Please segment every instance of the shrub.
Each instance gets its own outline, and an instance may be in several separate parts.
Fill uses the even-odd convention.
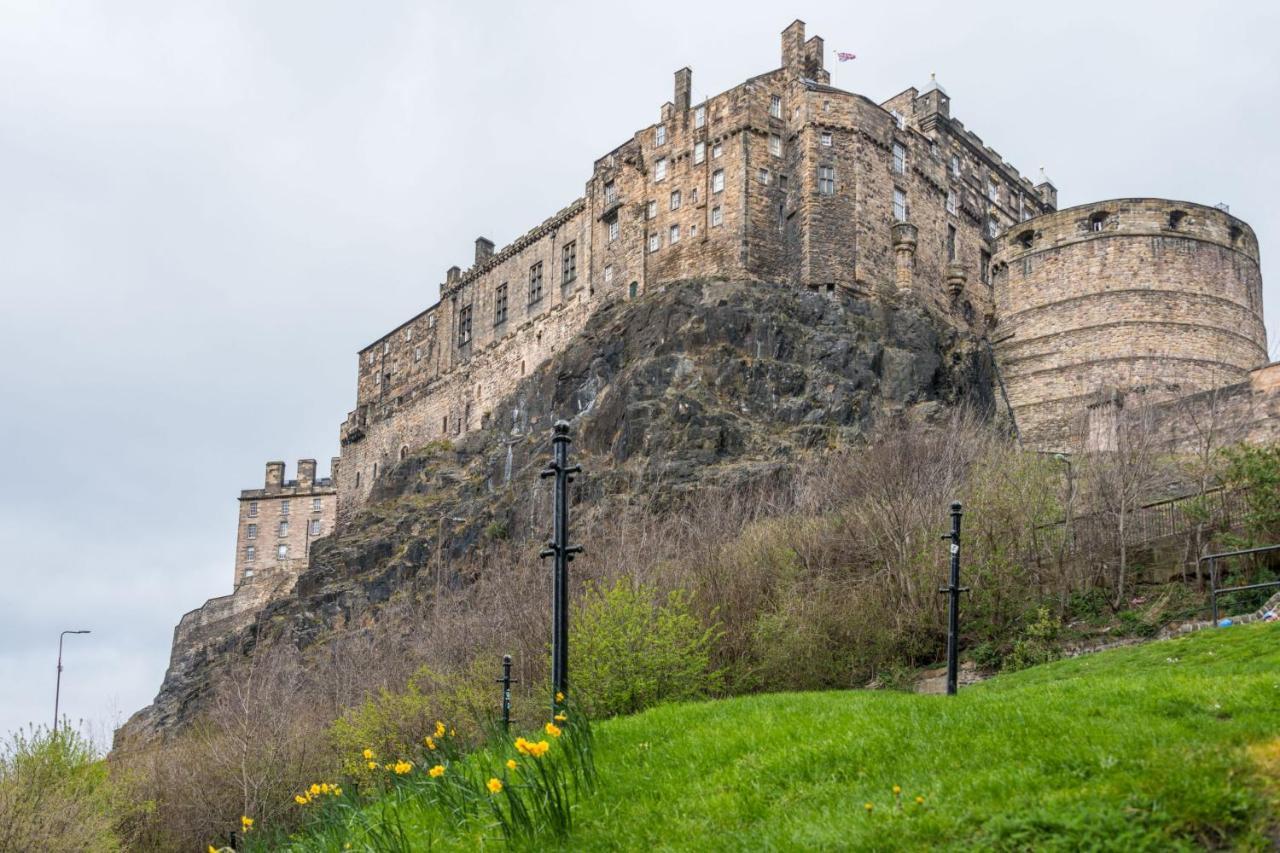
[[[1061,656],[1053,641],[1057,639],[1061,629],[1061,621],[1051,614],[1050,609],[1044,606],[1037,608],[1035,620],[1026,626],[1021,635],[1014,643],[1010,654],[1004,658],[1004,669],[1014,671],[1049,662]]]
[[[572,620],[570,635],[570,670],[574,697],[593,718],[631,713],[664,701],[700,698],[716,692],[722,683],[721,673],[711,667],[711,648],[717,637],[717,626],[706,627],[690,611],[684,594],[678,590],[671,592],[663,603],[658,603],[656,588],[645,584],[632,585],[622,578],[606,590],[590,584]]]
[[[1280,501],[1275,500],[1280,491],[1280,443],[1268,446],[1238,446],[1225,452],[1227,463],[1223,478],[1231,487],[1245,491],[1247,505],[1245,527],[1250,538],[1244,545],[1260,544],[1280,540]]]
[[[122,804],[108,776],[106,765],[97,756],[91,743],[74,730],[65,727],[55,734],[46,729],[36,728],[14,734],[0,748],[0,850],[115,850],[123,848],[113,829],[116,808]]]

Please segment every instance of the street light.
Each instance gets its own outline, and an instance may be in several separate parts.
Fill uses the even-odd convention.
[[[53,735],[57,733],[59,709],[60,691],[60,681],[62,669],[62,650],[64,637],[68,634],[87,634],[92,633],[88,630],[65,630],[60,633],[59,640],[59,647],[57,667],[57,675],[55,691],[55,710],[53,728]]]

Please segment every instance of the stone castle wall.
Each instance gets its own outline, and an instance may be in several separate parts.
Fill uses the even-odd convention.
[[[1257,240],[1248,225],[1224,211],[1201,205],[1157,199],[1119,199],[1076,207],[1032,219],[1002,234],[995,260],[996,329],[993,335],[998,362],[1021,435],[1030,446],[1068,450],[1080,440],[1073,427],[1091,397],[1106,389],[1138,390],[1152,403],[1246,380],[1250,370],[1267,363]]]
[[[780,281],[802,286],[863,292],[911,290],[959,325],[982,327],[993,311],[990,271],[996,233],[1024,219],[1053,210],[1057,193],[1048,182],[1035,186],[950,115],[949,97],[936,84],[923,93],[911,88],[882,105],[830,86],[821,38],[806,38],[799,20],[782,33],[782,66],[697,104],[691,101],[692,72],[677,70],[672,101],[661,106],[657,120],[596,161],[582,197],[497,253],[485,238],[477,239],[473,266],[446,272],[439,302],[359,352],[357,401],[342,428],[342,455],[337,478],[340,521],[362,504],[379,473],[415,448],[511,417],[494,409],[525,374],[561,350],[594,311],[609,301],[632,298],[666,282],[695,277]]]
[[[247,598],[271,598],[279,589],[288,587],[307,565],[312,541],[333,533],[337,514],[337,488],[334,476],[317,479],[315,459],[298,460],[296,480],[285,480],[285,462],[267,462],[263,488],[242,490],[239,499],[234,583],[239,602]],[[332,460],[333,475],[340,470],[339,459]]]

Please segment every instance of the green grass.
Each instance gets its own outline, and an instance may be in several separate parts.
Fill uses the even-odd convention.
[[[668,706],[596,726],[597,791],[578,805],[567,850],[884,850],[894,849],[1143,850],[1270,847],[1277,778],[1264,779],[1245,751],[1251,745],[1280,740],[1280,625],[1247,625],[1047,664],[968,688],[955,697],[863,691],[772,695]],[[362,813],[376,822],[389,818],[409,828],[410,849],[502,846],[497,832],[473,825],[456,835],[434,820],[433,841],[413,841],[412,824],[427,829],[411,802],[374,804]],[[298,849],[328,848],[317,838]]]

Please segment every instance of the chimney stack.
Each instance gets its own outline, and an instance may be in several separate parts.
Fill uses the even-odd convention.
[[[805,25],[803,21],[797,19],[782,32],[782,66],[798,76],[802,76],[805,56]]]
[[[495,244],[490,240],[482,236],[475,239],[475,252],[474,263],[478,266],[483,262],[491,258],[494,253]]]
[[[298,461],[297,466],[297,479],[299,488],[307,489],[312,487],[315,481],[316,467],[316,460],[312,459],[303,459]]]
[[[690,68],[685,67],[675,72],[674,99],[674,107],[677,114],[682,114],[690,108],[691,102],[691,92],[692,72]]]
[[[267,491],[278,491],[284,482],[285,464],[283,461],[271,461],[266,464],[265,487]]]

